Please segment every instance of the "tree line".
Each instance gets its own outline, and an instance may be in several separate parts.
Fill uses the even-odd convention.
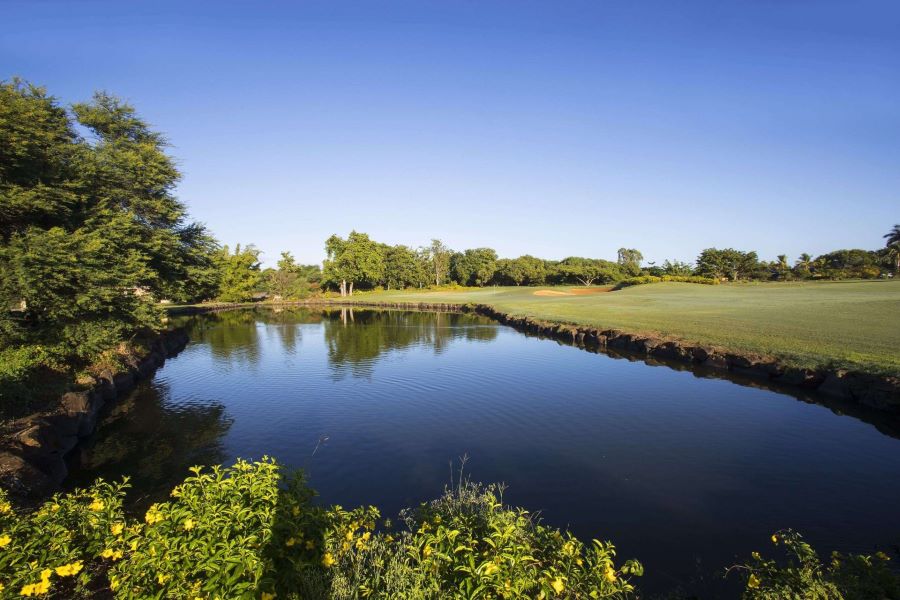
[[[615,260],[581,257],[549,260],[529,255],[501,259],[494,249],[483,247],[454,251],[438,238],[418,248],[383,243],[355,230],[344,238],[334,234],[325,241],[323,265],[300,265],[289,252],[283,252],[275,267],[262,269],[259,250],[252,245],[222,246],[202,224],[189,220],[185,206],[173,193],[181,176],[163,135],[151,129],[130,104],[102,91],[89,101],[65,106],[41,87],[16,79],[0,83],[0,330],[0,394],[7,380],[17,380],[35,367],[60,371],[86,364],[124,340],[132,340],[161,327],[160,302],[191,303],[209,300],[241,302],[264,297],[295,301],[326,290],[348,295],[359,289],[400,289],[436,286],[543,285],[606,285],[640,275],[697,275],[733,280],[875,278],[900,269],[900,226],[894,226],[881,250],[839,250],[814,258],[804,253],[791,265],[784,255],[772,262],[760,261],[755,252],[712,248],[702,251],[693,264],[667,260],[661,265],[646,263],[640,251],[621,247]]]

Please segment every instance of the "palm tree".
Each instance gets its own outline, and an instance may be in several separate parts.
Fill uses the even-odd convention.
[[[900,224],[896,224],[898,225],[894,225],[891,231],[883,236],[887,240],[885,244],[888,247],[900,243]]]
[[[810,275],[812,264],[812,255],[803,252],[795,263],[795,273],[802,277],[806,277]]]
[[[895,274],[900,274],[900,241],[894,242],[888,245],[885,257],[894,268]]]

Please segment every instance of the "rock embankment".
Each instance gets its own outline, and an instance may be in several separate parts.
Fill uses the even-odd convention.
[[[845,370],[807,369],[793,367],[775,358],[742,353],[665,338],[629,333],[612,329],[603,329],[551,322],[506,314],[488,305],[479,304],[417,303],[388,303],[365,301],[321,302],[333,306],[355,306],[400,309],[472,312],[489,317],[523,332],[560,340],[580,346],[601,350],[625,351],[643,358],[683,364],[702,369],[723,371],[777,385],[792,386],[814,391],[825,396],[900,415],[900,377],[853,372]]]
[[[65,456],[76,447],[79,441],[94,432],[99,414],[103,406],[133,389],[138,381],[151,377],[167,358],[179,353],[188,343],[188,335],[182,330],[175,330],[161,335],[151,346],[149,353],[134,362],[133,366],[116,373],[108,372],[99,377],[97,385],[89,390],[69,392],[63,395],[53,410],[35,414],[6,423],[0,433],[0,485],[14,496],[24,500],[41,498],[57,490],[68,473]]]

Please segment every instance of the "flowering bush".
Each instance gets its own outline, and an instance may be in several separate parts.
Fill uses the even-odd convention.
[[[627,597],[633,590],[628,578],[642,573],[636,560],[615,566],[613,545],[596,541],[588,549],[571,536],[535,523],[525,511],[503,508],[497,490],[466,483],[446,492],[439,500],[405,513],[402,531],[375,530],[380,515],[375,508],[316,507],[301,474],[285,475],[272,459],[251,463],[240,461],[230,468],[192,469],[193,474],[171,492],[170,500],[153,505],[137,519],[122,509],[127,482],[117,484],[98,482],[89,489],[56,496],[32,512],[15,512],[0,490],[0,597],[82,598],[93,597],[140,598],[261,598],[500,598]]]
[[[781,563],[753,552],[751,563],[732,567],[745,573],[746,583],[744,598],[751,600],[771,600],[787,598],[800,598],[837,600],[894,599],[900,598],[900,578],[888,566],[890,558],[881,551],[871,556],[833,553],[829,564],[823,564],[812,547],[797,533],[791,530],[784,530],[772,535],[772,543],[784,550],[785,558]]]

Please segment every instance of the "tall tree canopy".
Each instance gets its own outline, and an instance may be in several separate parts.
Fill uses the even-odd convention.
[[[213,260],[217,245],[202,225],[188,221],[184,205],[173,194],[180,175],[172,158],[166,153],[167,141],[144,122],[130,105],[106,93],[96,93],[91,102],[76,104],[68,111],[42,88],[16,80],[0,84],[0,270],[4,275],[0,281],[0,349],[14,344],[40,343],[63,356],[90,357],[139,330],[156,328],[160,322],[153,301],[161,299],[192,300],[210,293],[217,283]],[[22,309],[8,313],[7,306]]]

